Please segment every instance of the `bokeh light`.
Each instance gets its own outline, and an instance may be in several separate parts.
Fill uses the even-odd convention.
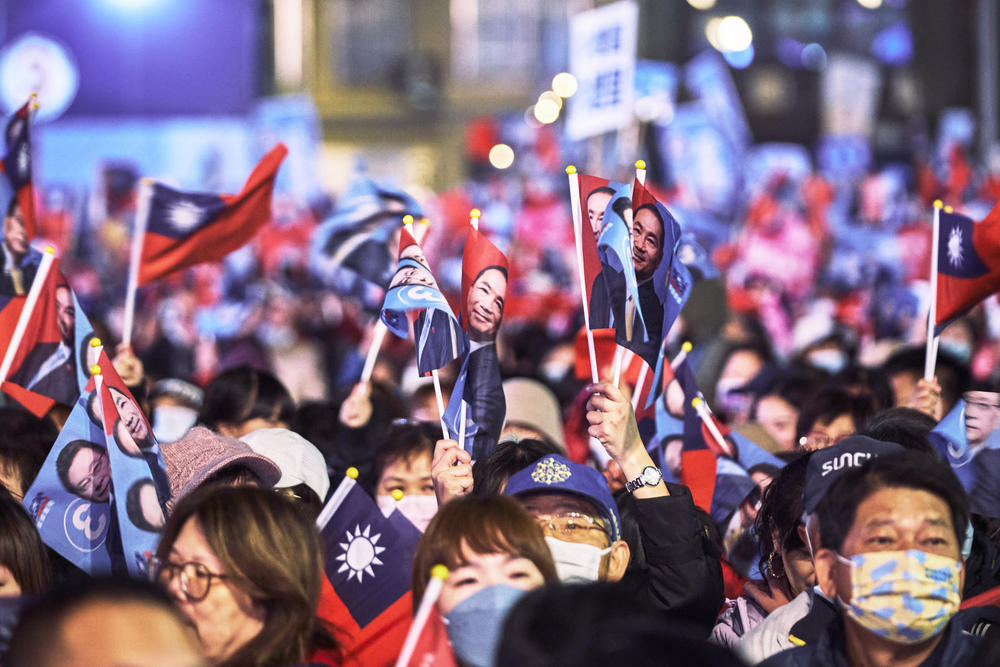
[[[695,9],[700,10],[705,10],[710,9],[715,6],[717,0],[687,0],[688,4]]]
[[[497,169],[507,169],[513,164],[515,156],[512,148],[506,144],[500,143],[495,145],[490,149],[488,157],[490,164]]]
[[[746,50],[752,44],[752,33],[749,26],[743,18],[736,16],[726,16],[718,25],[718,29],[717,37],[722,51],[737,52]]]
[[[576,77],[567,72],[562,72],[554,76],[552,83],[552,90],[562,98],[568,98],[572,96],[577,92],[578,84]]]
[[[534,116],[541,124],[549,124],[555,122],[559,116],[560,106],[550,99],[539,99],[534,108]]]
[[[561,110],[563,102],[562,97],[555,92],[550,90],[544,92],[539,95],[538,101],[548,100],[556,104],[557,108]]]
[[[867,9],[878,9],[883,4],[881,0],[857,0],[858,4]]]

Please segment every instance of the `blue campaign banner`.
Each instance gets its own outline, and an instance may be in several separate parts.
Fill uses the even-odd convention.
[[[25,494],[24,505],[32,517],[44,543],[91,576],[111,574],[113,558],[109,552],[109,535],[112,531],[112,490],[110,464],[103,430],[88,418],[85,395],[77,401],[34,482]]]

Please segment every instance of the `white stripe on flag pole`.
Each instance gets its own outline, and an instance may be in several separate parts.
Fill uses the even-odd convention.
[[[348,476],[345,476],[323,508],[316,520],[317,527],[321,532],[344,501],[356,482]]]
[[[588,345],[592,377],[592,382],[597,383],[599,379],[596,357],[596,352],[593,334],[589,322],[589,304],[587,298],[586,278],[584,268],[582,244],[582,213],[579,188],[579,180],[576,168],[571,165],[565,169],[569,179],[571,206],[579,282],[584,316],[584,324]]]
[[[937,352],[937,338],[934,334],[937,306],[938,259],[940,228],[940,211],[943,203],[937,199],[934,203],[932,243],[930,294],[928,315],[924,375],[924,380],[931,380],[934,376]]]
[[[406,667],[411,659],[417,643],[427,621],[439,597],[445,580],[439,576],[431,576],[421,601],[394,667]]]

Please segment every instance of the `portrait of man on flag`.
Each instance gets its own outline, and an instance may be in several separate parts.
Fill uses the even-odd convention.
[[[12,295],[25,295],[29,289],[38,267],[42,255],[30,247],[30,239],[22,206],[17,197],[11,197],[3,218],[0,263],[0,292]]]

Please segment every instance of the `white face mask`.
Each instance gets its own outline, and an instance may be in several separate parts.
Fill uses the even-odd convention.
[[[597,581],[599,577],[601,558],[612,550],[610,546],[603,550],[595,546],[565,541],[546,536],[545,538],[554,561],[559,579],[563,582],[576,581],[583,581],[590,582]]]
[[[158,443],[171,443],[180,439],[195,425],[197,418],[197,413],[194,409],[182,406],[164,405],[153,408],[153,433]]]
[[[843,351],[836,349],[822,349],[811,352],[807,358],[808,363],[815,367],[828,372],[832,374],[836,374],[845,368],[847,364],[847,356]]]
[[[433,495],[418,495],[414,494],[404,495],[402,499],[397,501],[390,495],[379,494],[376,498],[377,505],[386,517],[396,508],[414,525],[423,533],[437,511],[437,498]]]

